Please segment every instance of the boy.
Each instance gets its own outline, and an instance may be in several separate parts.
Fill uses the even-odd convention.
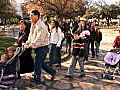
[[[85,48],[85,40],[86,38],[84,37],[86,36],[81,33],[77,31],[78,32],[75,32],[73,36],[74,36],[73,45],[73,49],[72,53],[73,57],[72,55],[72,61],[70,67],[69,66],[68,71],[66,77],[72,77],[73,71],[77,63],[77,60],[79,62],[81,73],[79,77],[81,77],[85,76],[84,69],[84,62]]]
[[[8,62],[14,55],[14,53],[15,49],[12,47],[7,48],[5,51],[7,52],[1,56],[0,64],[1,62],[1,64],[4,63]]]

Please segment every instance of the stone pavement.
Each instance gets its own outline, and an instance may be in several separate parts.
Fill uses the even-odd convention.
[[[100,54],[98,58],[91,59],[91,56],[89,56],[89,61],[87,62],[85,62],[85,68],[86,76],[82,78],[79,78],[79,65],[77,65],[75,70],[74,77],[72,78],[65,78],[65,76],[67,72],[67,70],[70,64],[71,59],[67,59],[62,63],[62,67],[61,69],[57,68],[54,68],[57,70],[57,74],[55,79],[54,81],[50,81],[50,75],[44,72],[43,71],[42,76],[44,83],[42,86],[38,86],[31,88],[30,87],[30,86],[34,86],[27,78],[31,77],[31,74],[27,74],[22,77],[24,79],[20,80],[19,88],[20,86],[21,88],[21,90],[120,90],[120,75],[116,75],[115,77],[117,78],[114,80],[112,80],[102,79],[101,75],[103,71],[104,67],[104,65],[103,58],[106,53],[112,48],[112,42],[114,41],[115,37],[116,36],[118,32],[112,31],[102,30],[103,35],[103,39],[101,43],[100,52]]]
[[[48,80],[52,77],[43,71],[42,74],[42,78],[44,82],[45,83],[41,86],[37,86],[30,82],[29,78],[32,77],[31,72],[30,74],[26,74],[22,75],[22,79],[20,79],[16,86],[20,88],[20,90],[120,90],[120,75],[116,75],[115,77],[117,78],[115,80],[111,80],[103,79],[101,77],[102,71],[103,73],[104,65],[103,58],[106,53],[112,48],[112,43],[114,39],[116,34],[111,34],[111,36],[109,36],[110,34],[107,35],[105,31],[102,31],[104,36],[103,40],[101,44],[100,50],[100,54],[98,58],[96,58],[92,59],[90,55],[89,57],[89,61],[87,62],[85,62],[85,68],[86,76],[82,78],[79,78],[79,65],[77,65],[75,70],[74,77],[72,78],[66,78],[65,76],[67,72],[67,70],[70,64],[71,58],[65,59],[62,64],[62,68],[55,67],[57,74],[55,80],[52,81]],[[109,32],[112,33],[114,32]]]
[[[74,77],[72,78],[66,78],[65,76],[70,63],[70,60],[66,61],[62,63],[62,67],[61,69],[59,68],[54,68],[57,70],[57,74],[55,80],[51,81],[49,80],[51,76],[44,72],[42,74],[42,78],[44,82],[45,83],[41,86],[34,86],[34,84],[30,82],[31,81],[27,78],[31,77],[31,74],[27,74],[23,76],[18,85],[21,89],[22,90],[120,90],[120,79],[119,75],[116,75],[116,80],[112,80],[102,79],[101,75],[102,73],[103,68],[104,70],[104,65],[102,64],[104,64],[102,60],[103,60],[103,55],[105,55],[106,51],[102,51],[101,49],[100,53],[101,53],[99,57],[97,58],[92,59],[89,57],[90,60],[89,61],[85,63],[85,68],[86,76],[82,78],[79,78],[79,65],[77,65],[75,70]],[[31,87],[32,86],[34,87]]]

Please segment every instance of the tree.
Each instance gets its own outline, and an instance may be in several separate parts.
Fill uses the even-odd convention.
[[[85,2],[81,0],[76,1],[74,0],[44,0],[39,2],[45,3],[40,6],[43,6],[43,8],[46,7],[46,11],[48,11],[48,14],[51,14],[52,11],[53,15],[58,15],[59,18],[67,17],[74,16],[78,15],[83,16],[83,14],[85,13],[85,9],[84,5],[85,7]]]
[[[85,5],[86,5],[85,1],[81,0],[37,0],[34,2],[31,3],[33,4],[34,3],[35,6],[41,8],[42,8],[41,11],[43,15],[56,16],[59,18],[68,17],[76,16],[80,15],[78,16],[83,16],[85,12],[86,8]]]
[[[9,0],[0,0],[0,17],[5,19],[6,22],[6,19],[13,17],[16,15],[16,11],[12,5],[11,4]]]
[[[12,5],[11,4],[9,0],[0,0],[0,16],[3,17],[9,17],[14,16],[16,11]]]
[[[108,27],[110,24],[110,20],[113,19],[111,18],[116,19],[119,14],[120,14],[120,10],[119,6],[117,6],[113,4],[111,5],[107,5],[102,7],[101,12],[102,18],[104,18],[108,21],[107,22]]]
[[[114,4],[109,5],[103,0],[93,3],[96,5],[94,5],[86,11],[86,17],[89,18],[98,18],[96,19],[103,18],[104,19],[105,18],[107,22],[108,27],[110,24],[110,20],[113,18],[114,19],[118,18],[117,17],[120,13],[120,7]]]

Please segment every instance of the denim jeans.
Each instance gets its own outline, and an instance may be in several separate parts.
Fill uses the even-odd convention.
[[[90,44],[91,44],[91,52],[92,52],[92,56],[95,56],[95,51],[94,51],[94,41],[90,41],[88,47],[89,47],[88,49],[88,52],[89,52]],[[89,54],[89,53],[88,53]]]
[[[95,42],[96,50],[95,48],[96,56],[99,52],[100,42]]]
[[[50,51],[50,57],[49,55],[50,59],[50,65],[55,64],[61,64],[61,50],[58,46],[57,48],[55,44],[51,44]]]
[[[88,60],[88,55],[89,51],[88,53],[89,42],[85,43],[85,60]]]
[[[45,47],[39,47],[35,49],[33,50],[35,50],[35,54],[36,54],[35,60],[34,73],[35,73],[34,78],[36,82],[41,82],[41,69],[43,69],[48,73],[52,75],[53,75],[57,72],[54,70],[46,64],[45,64],[44,60],[45,61],[48,50],[48,46],[43,46]]]
[[[74,56],[73,55],[72,60],[70,67],[68,69],[67,75],[72,75],[74,70],[77,63],[77,60],[80,66],[81,75],[82,74],[84,74],[84,57],[77,58]]]
[[[73,41],[68,41],[70,42],[66,41],[66,53],[68,53],[68,55],[71,55],[71,42]]]

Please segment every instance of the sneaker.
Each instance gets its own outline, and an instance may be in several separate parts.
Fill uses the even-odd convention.
[[[41,84],[43,83],[41,81],[37,81],[33,78],[31,78],[30,81],[38,85]]]
[[[65,77],[68,78],[72,78],[74,76],[66,74]]]
[[[98,57],[98,55],[95,56]]]
[[[83,74],[79,75],[79,77],[84,77],[85,75],[86,74]]]
[[[57,73],[53,74],[50,80],[54,80],[55,78],[56,74]]]

